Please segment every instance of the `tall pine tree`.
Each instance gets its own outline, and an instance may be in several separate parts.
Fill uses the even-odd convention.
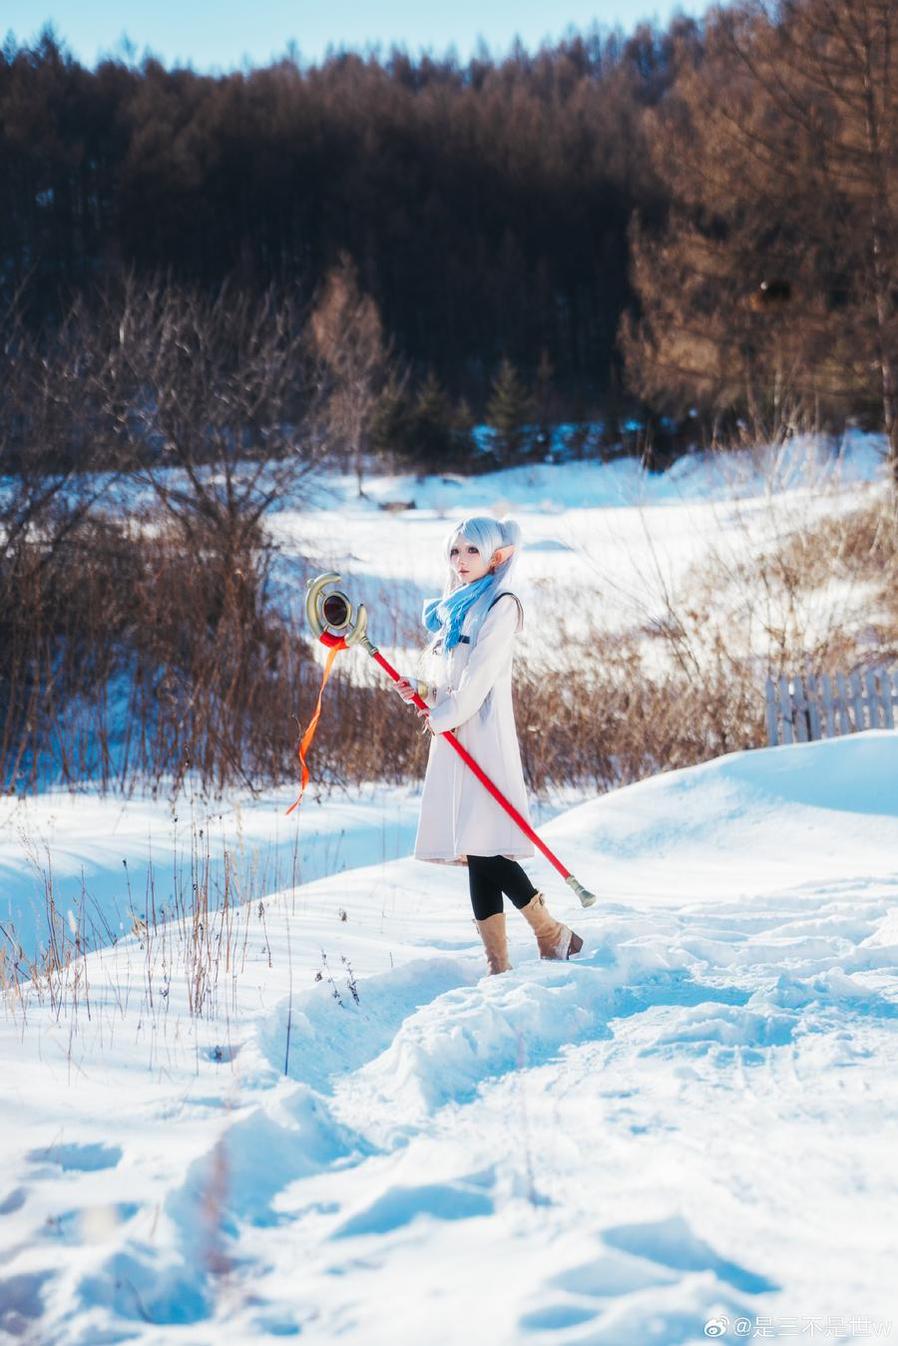
[[[520,460],[529,441],[530,422],[533,412],[532,399],[511,361],[506,356],[501,362],[492,385],[492,392],[487,408],[487,422],[494,432],[494,443],[498,459],[503,466],[511,465]]]

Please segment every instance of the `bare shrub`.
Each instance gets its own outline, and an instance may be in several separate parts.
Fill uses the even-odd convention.
[[[770,563],[787,576],[796,593],[817,591],[833,580],[841,582],[855,598],[853,623],[834,632],[826,653],[832,661],[840,656],[849,671],[898,659],[898,526],[891,500],[882,496],[840,515],[822,518],[810,527],[795,531]],[[823,663],[818,653],[817,664]]]
[[[90,310],[79,300],[58,332],[41,340],[29,336],[16,313],[8,315],[0,392],[0,774],[4,789],[35,787],[48,774],[67,783],[88,777],[126,789],[142,774],[155,781],[196,769],[204,783],[216,786],[282,772],[306,647],[274,612],[268,596],[272,551],[261,524],[267,510],[289,493],[295,501],[325,450],[310,430],[316,394],[307,370],[305,314],[297,298],[268,292],[260,300],[225,287],[212,298],[155,280],[142,286],[130,277],[100,295]]]
[[[654,677],[644,669],[639,640],[596,633],[583,644],[590,650],[587,658],[578,656],[549,672],[526,668],[518,674],[515,699],[522,759],[529,788],[539,793],[555,785],[589,785],[601,792],[668,770],[692,765],[723,753],[760,745],[763,733],[763,703],[749,676],[738,678],[723,662],[706,676],[691,678],[680,670]]]

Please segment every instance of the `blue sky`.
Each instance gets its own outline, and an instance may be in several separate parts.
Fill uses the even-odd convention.
[[[228,70],[244,63],[265,64],[295,40],[302,60],[314,61],[323,56],[329,43],[361,49],[368,43],[403,43],[412,53],[427,47],[441,54],[454,44],[461,59],[468,58],[481,36],[495,53],[505,51],[516,34],[533,50],[545,38],[558,39],[570,24],[585,31],[592,23],[631,30],[639,20],[656,18],[664,24],[675,8],[698,16],[707,8],[706,0],[569,0],[562,6],[541,0],[458,0],[436,7],[424,0],[380,0],[377,4],[356,0],[272,0],[259,4],[222,0],[158,0],[133,6],[113,0],[6,0],[0,9],[0,37],[11,30],[20,42],[32,40],[47,20],[78,59],[91,67],[101,54],[123,55],[122,39],[125,34],[135,46],[138,61],[148,47],[167,64],[189,61],[197,70]]]

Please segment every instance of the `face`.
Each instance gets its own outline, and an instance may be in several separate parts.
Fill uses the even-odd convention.
[[[450,563],[460,578],[462,583],[472,583],[485,575],[489,568],[489,561],[483,559],[477,547],[463,536],[458,536],[450,548]]]

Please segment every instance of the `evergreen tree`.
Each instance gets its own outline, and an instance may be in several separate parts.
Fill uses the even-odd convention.
[[[342,51],[309,68],[289,55],[266,67],[215,75],[114,58],[87,70],[66,52],[49,28],[28,47],[8,37],[0,49],[0,309],[25,286],[29,316],[56,324],[72,291],[90,292],[98,276],[171,274],[174,280],[214,294],[226,277],[247,290],[298,283],[310,299],[346,253],[360,267],[359,288],[378,307],[384,335],[418,370],[435,369],[444,386],[482,406],[497,353],[504,352],[523,370],[547,344],[564,388],[595,387],[612,358],[620,311],[630,301],[626,225],[634,209],[650,219],[664,207],[643,131],[644,107],[660,101],[674,76],[673,37],[679,19],[667,33],[648,28],[625,44],[619,35],[568,38],[532,58],[514,51],[499,59],[485,51],[463,66],[454,58],[391,56],[385,61]]]
[[[414,416],[404,382],[392,370],[373,409],[369,432],[372,449],[378,457],[395,463],[397,459],[406,460],[414,456]]]
[[[542,347],[536,373],[534,393],[534,405],[538,431],[537,441],[535,448],[540,455],[546,455],[551,448],[552,436],[552,415],[554,367],[547,349]]]
[[[492,384],[492,394],[487,407],[487,422],[494,431],[497,454],[501,465],[511,465],[519,460],[528,442],[528,428],[532,413],[532,399],[510,360],[504,356]]]
[[[475,444],[473,434],[475,419],[469,404],[463,397],[457,404],[453,412],[452,429],[455,466],[461,471],[469,471],[475,462]]]
[[[453,451],[452,436],[452,411],[450,402],[432,368],[419,391],[413,414],[415,449],[416,457],[425,471],[431,471],[446,467]]]

